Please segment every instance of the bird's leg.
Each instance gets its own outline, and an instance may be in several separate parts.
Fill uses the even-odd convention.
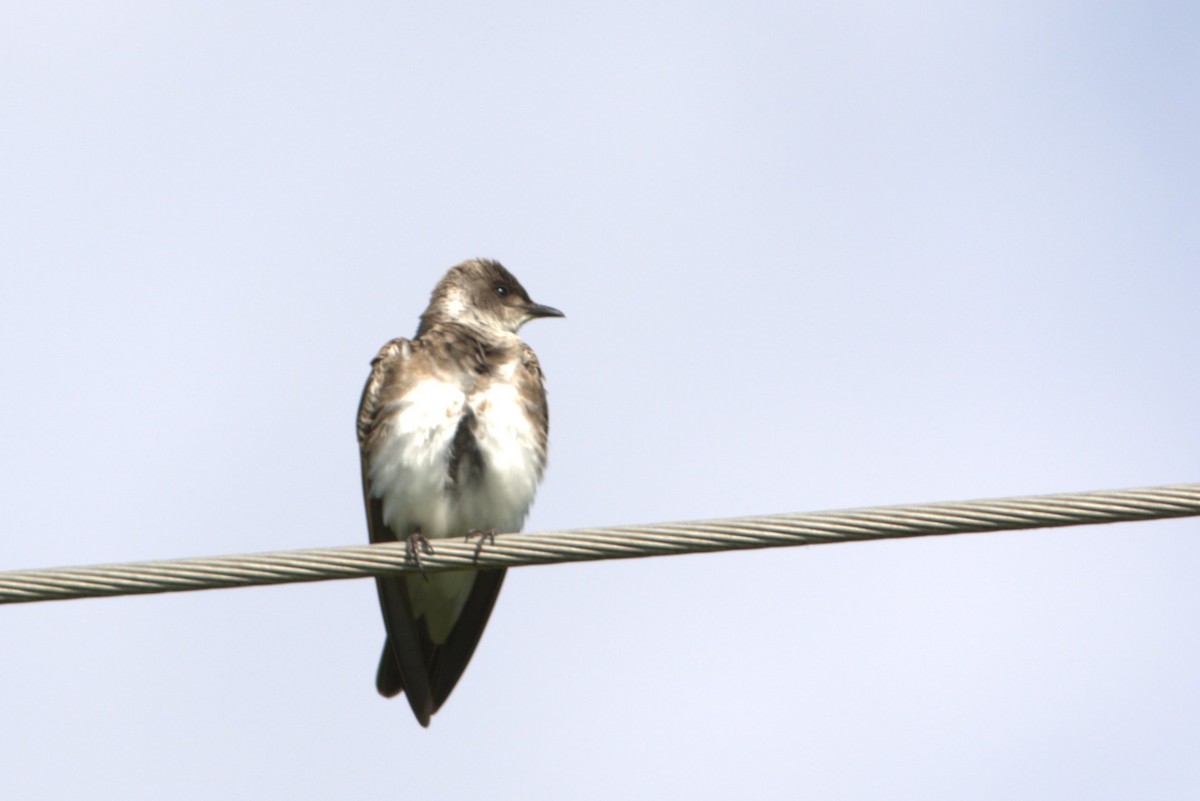
[[[495,528],[487,529],[473,529],[467,532],[464,538],[464,542],[470,541],[473,537],[477,539],[474,555],[474,560],[478,561],[480,555],[485,541],[494,545],[496,532]]]
[[[434,551],[428,539],[421,533],[421,529],[417,525],[405,540],[406,559],[415,563],[422,577],[428,582],[428,578],[420,556],[422,552],[428,555],[433,555]]]

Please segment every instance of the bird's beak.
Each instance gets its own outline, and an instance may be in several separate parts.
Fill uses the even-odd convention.
[[[563,312],[555,308],[539,304],[527,304],[524,309],[529,319],[548,317],[565,317]]]

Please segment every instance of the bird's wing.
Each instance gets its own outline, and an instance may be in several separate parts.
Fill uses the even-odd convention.
[[[412,611],[405,576],[378,576],[376,581],[387,637],[377,679],[377,688],[381,694],[391,697],[405,689],[412,710],[420,723],[427,727],[435,706],[426,667],[419,628]],[[384,433],[386,423],[383,413],[390,401],[401,396],[406,388],[405,368],[413,357],[413,344],[406,339],[396,339],[387,343],[372,362],[371,373],[364,388],[357,417],[357,430],[361,457],[363,488],[370,539],[372,543],[396,541],[401,538],[384,523],[382,499],[372,496],[369,478],[368,453]]]
[[[476,571],[469,595],[454,626],[445,642],[438,647],[430,644],[428,674],[434,703],[433,708],[435,713],[446,700],[466,669],[489,619],[506,574],[506,569]]]
[[[521,355],[521,370],[518,375],[519,391],[529,413],[538,422],[539,442],[539,450],[543,457],[543,463],[540,467],[544,470],[544,460],[547,449],[549,419],[547,397],[545,389],[544,375],[536,355],[530,346],[523,344]]]
[[[377,577],[376,582],[387,635],[376,678],[377,690],[387,698],[404,691],[417,720],[424,726],[447,699],[471,659],[500,590],[506,570],[464,571],[472,577],[469,593],[448,634],[440,644],[433,641],[425,618],[417,618],[413,611],[409,581],[425,582],[423,577],[402,575]],[[362,457],[363,486],[371,543],[404,540],[411,532],[394,532],[384,521],[382,500],[371,493],[367,455],[386,432],[388,412],[412,386],[413,362],[426,357],[420,343],[399,339],[387,343],[372,363],[372,371],[363,392],[358,415],[358,435]]]
[[[489,618],[506,574],[506,569],[477,571],[468,597],[454,625],[445,641],[436,647],[426,638],[424,644],[429,655],[429,680],[432,688],[435,711],[442,705],[461,676],[471,658]],[[518,379],[520,394],[534,420],[538,421],[539,451],[543,456],[538,468],[539,477],[544,466],[544,456],[547,442],[548,412],[543,374],[534,351],[528,345],[522,344],[520,368]]]

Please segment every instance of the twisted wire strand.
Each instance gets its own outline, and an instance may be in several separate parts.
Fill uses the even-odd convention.
[[[421,566],[428,572],[466,568],[489,568],[841,542],[1147,520],[1200,515],[1200,484],[1181,484],[1133,489],[868,508],[801,514],[792,514],[500,535],[482,544],[464,539],[435,540],[434,554],[421,554]],[[0,573],[0,604],[134,594],[143,594],[354,578],[418,570],[401,543],[311,549]]]

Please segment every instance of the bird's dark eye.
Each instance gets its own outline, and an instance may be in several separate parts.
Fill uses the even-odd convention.
[[[505,297],[509,295],[510,290],[506,286],[502,285],[497,285],[494,289],[496,295],[500,297]]]

